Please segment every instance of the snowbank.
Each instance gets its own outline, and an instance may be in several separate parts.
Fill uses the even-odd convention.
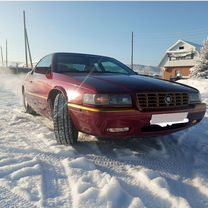
[[[208,79],[188,79],[186,80],[180,80],[177,82],[181,83],[194,87],[198,89],[202,95],[202,98],[207,98],[208,96]]]
[[[63,161],[64,166],[70,180],[71,187],[73,187],[72,194],[73,207],[107,207],[112,208],[121,207],[119,208],[126,207],[144,207],[143,203],[138,197],[134,197],[128,194],[121,186],[119,182],[116,178],[105,172],[101,172],[101,171],[97,169],[95,165],[84,157],[80,157],[75,159],[71,161],[67,159]]]
[[[203,102],[207,104],[207,110],[208,108],[208,79],[195,79],[191,78],[193,79],[181,80],[177,81],[180,83],[181,83],[191,86],[199,90],[201,95],[202,101]],[[208,113],[206,113],[206,117],[208,117]]]

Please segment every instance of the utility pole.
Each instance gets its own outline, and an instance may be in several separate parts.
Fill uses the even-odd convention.
[[[134,51],[134,46],[133,48],[134,44],[133,46],[134,42],[134,34],[132,31],[131,42],[131,68],[133,71],[133,57],[134,53],[133,55]]]
[[[6,41],[6,67],[8,67],[8,56],[7,43],[7,39]]]
[[[29,56],[31,68],[33,68],[32,59],[30,48],[28,37],[27,32],[26,34],[26,38],[28,49]]]
[[[25,15],[25,11],[23,11],[23,15],[24,27],[24,34],[25,48],[25,55],[26,67],[28,67],[28,62],[27,47],[27,40],[26,36],[27,38],[26,24]]]
[[[30,48],[28,36],[26,26],[26,25],[25,10],[24,12],[23,10],[24,25],[24,34],[25,48],[25,55],[26,63],[26,67],[28,67],[28,52],[29,54],[30,64],[31,68],[33,68],[32,59]]]
[[[2,66],[4,67],[3,52],[2,45],[1,47],[1,58]]]

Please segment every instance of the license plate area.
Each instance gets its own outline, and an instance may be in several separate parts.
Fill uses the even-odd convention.
[[[150,123],[152,125],[158,125],[162,127],[164,127],[168,125],[176,124],[181,123],[186,123],[190,120],[187,118],[188,112],[183,112],[181,113],[176,113],[160,114],[153,114],[151,118]]]

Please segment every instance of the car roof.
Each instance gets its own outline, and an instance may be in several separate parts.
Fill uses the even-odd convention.
[[[65,52],[56,52],[51,55],[60,55],[58,54],[65,55],[71,55],[82,56],[86,56],[100,58],[113,58],[111,57],[100,55],[91,54],[79,53]]]

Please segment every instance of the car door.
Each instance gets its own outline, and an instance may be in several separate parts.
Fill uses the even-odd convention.
[[[34,110],[42,115],[43,115],[47,116],[48,112],[48,105],[47,98],[52,86],[52,77],[47,75],[51,74],[52,56],[53,55],[49,55],[40,60],[40,61],[36,66],[32,72],[30,74],[28,78],[27,90],[28,98],[28,102]]]

